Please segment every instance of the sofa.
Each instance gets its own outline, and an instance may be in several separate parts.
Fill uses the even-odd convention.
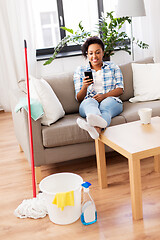
[[[73,72],[69,73],[63,73],[57,74],[51,77],[45,78],[54,91],[62,105],[65,111],[65,116],[49,126],[45,126],[41,125],[41,118],[36,121],[32,120],[33,141],[34,153],[34,158],[37,180],[38,183],[41,179],[41,166],[44,165],[86,157],[95,155],[95,145],[94,141],[87,132],[79,128],[75,120],[79,117],[78,108],[79,110],[79,103],[75,100],[75,96],[73,80]],[[128,100],[134,96],[133,83],[133,77],[131,63],[128,63],[120,66],[124,80],[124,93],[120,97],[123,102],[124,109],[120,115],[113,118],[111,122],[111,126],[139,120],[139,117],[137,112],[139,108],[148,107],[153,108],[152,116],[160,116],[160,100],[132,103]],[[20,98],[26,95],[20,87],[11,92],[11,102],[12,114],[16,138],[30,164],[29,136],[28,129],[28,119],[27,112],[22,108],[19,112],[15,113],[15,107],[19,101]],[[138,62],[139,63],[153,63],[153,58],[148,58]],[[106,152],[114,150],[106,147]]]

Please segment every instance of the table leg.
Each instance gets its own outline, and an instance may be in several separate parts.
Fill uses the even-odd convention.
[[[36,180],[36,184],[39,184],[42,179],[41,166],[37,167],[35,167],[35,174]]]
[[[160,173],[160,155],[156,155],[155,157],[154,155],[154,164],[155,172],[156,172]]]
[[[140,161],[140,159],[135,158],[131,157],[128,160],[129,164],[129,168],[130,184],[131,195],[132,207],[132,213],[133,219],[138,220],[143,219],[142,199],[141,181]]]
[[[98,178],[99,184],[102,189],[107,187],[108,186],[107,181],[107,174],[106,163],[105,150],[105,146],[103,142],[102,142],[98,139],[95,140],[96,156],[97,162]]]

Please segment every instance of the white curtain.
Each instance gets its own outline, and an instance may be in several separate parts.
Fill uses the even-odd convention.
[[[137,17],[133,18],[133,35],[138,39],[143,41],[144,42],[149,44],[149,49],[147,50],[140,49],[138,46],[134,45],[134,48],[135,60],[143,59],[144,57],[153,56],[155,61],[156,62],[160,62],[160,27],[159,29],[160,16],[159,11],[160,13],[160,0],[144,0],[146,12],[146,16],[142,17]]]
[[[151,0],[149,1],[147,0],[150,4],[151,21],[152,30],[151,34],[153,46],[153,52],[155,60],[155,62],[160,62],[160,29],[159,25],[160,21],[160,1],[158,0]]]
[[[25,78],[25,71],[24,48],[24,39],[28,40],[27,41],[28,62],[29,68],[29,73],[35,76],[36,74],[36,52],[34,39],[34,27],[32,11],[32,3],[31,5],[32,0],[0,0],[0,32],[1,30],[0,37],[0,106],[6,111],[11,111],[10,102],[10,91],[17,87],[17,83],[21,78]]]

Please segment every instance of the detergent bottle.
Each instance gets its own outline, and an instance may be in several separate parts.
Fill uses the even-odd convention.
[[[89,225],[95,223],[97,220],[97,213],[95,205],[93,200],[89,192],[89,186],[92,184],[88,182],[86,182],[82,184],[83,188],[83,200],[82,205],[81,222],[85,225]]]

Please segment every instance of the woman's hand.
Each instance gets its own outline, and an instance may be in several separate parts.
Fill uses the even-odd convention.
[[[89,76],[85,77],[84,76],[83,82],[83,86],[87,88],[89,87],[87,86],[89,86],[93,83],[93,79],[89,79]]]
[[[77,96],[78,101],[81,102],[85,97],[87,93],[87,89],[89,86],[90,85],[94,82],[93,81],[91,78],[90,80],[88,76],[86,77],[84,77],[83,82],[83,84],[81,89],[78,93]]]
[[[100,102],[106,98],[109,97],[118,97],[123,93],[123,89],[121,88],[117,88],[115,89],[114,89],[107,93],[102,94],[98,94],[93,97],[93,98],[99,102]]]
[[[96,94],[93,98],[99,102],[100,102],[106,98],[105,95],[106,94]]]

